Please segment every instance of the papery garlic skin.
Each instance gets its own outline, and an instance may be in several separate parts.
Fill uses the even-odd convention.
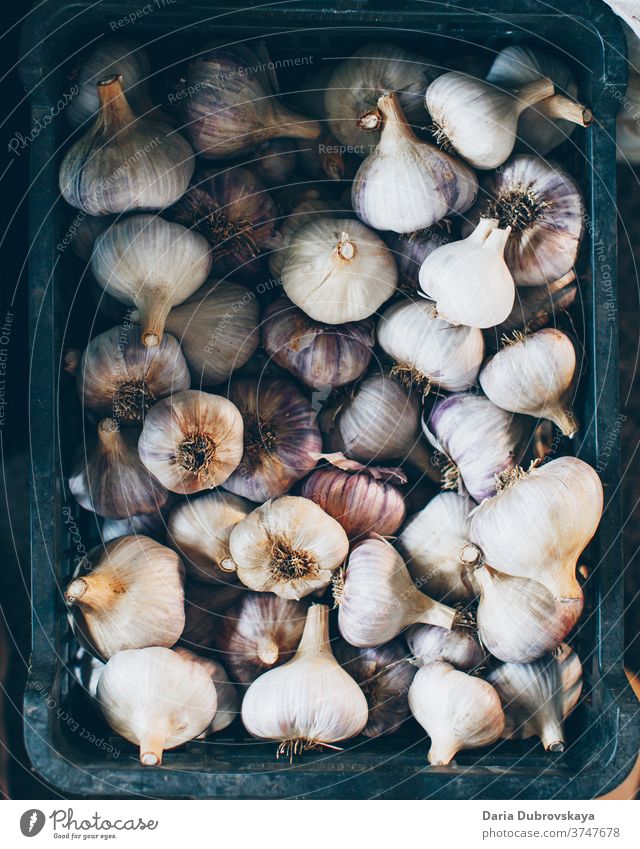
[[[474,573],[474,566],[480,561],[481,553],[469,540],[469,514],[476,506],[475,502],[467,496],[444,491],[434,498],[420,511],[409,518],[398,536],[396,545],[405,560],[407,568],[417,587],[436,599],[452,604],[471,601],[479,592]]]
[[[336,594],[336,601],[339,605],[338,623],[341,635],[352,645],[358,647],[372,647],[380,645],[392,639],[408,626],[419,622],[439,625],[444,628],[451,628],[456,611],[424,595],[414,586],[400,554],[387,542],[380,538],[371,538],[357,545],[350,555],[343,585]]]
[[[515,298],[515,284],[503,256],[511,228],[499,229],[497,220],[482,218],[471,235],[461,241],[442,246],[429,255],[420,268],[419,279],[421,288],[436,304],[438,316],[451,324],[479,328],[493,327],[506,319],[512,310]]]
[[[209,674],[201,665],[166,648],[151,647],[120,652],[108,661],[98,685],[98,699],[106,720],[114,731],[140,748],[140,762],[145,766],[161,765],[164,751],[182,745],[205,731],[213,722],[217,707],[216,689]]]
[[[285,214],[274,237],[268,259],[269,269],[274,277],[281,277],[286,255],[286,249],[290,243],[296,231],[306,223],[331,216],[336,211],[336,202],[330,202],[323,199],[317,190],[307,190],[299,197],[295,195],[295,200],[289,207],[279,200]]]
[[[213,721],[205,733],[215,733],[226,728],[240,715],[241,699],[237,688],[231,683],[223,666],[211,658],[202,657],[183,647],[174,648],[176,654],[203,667],[210,676],[215,687],[217,698],[217,707]]]
[[[241,461],[243,450],[243,427],[242,418],[237,408],[225,398],[196,390],[185,390],[159,402],[148,412],[138,445],[140,457],[145,466],[170,490],[182,494],[191,494],[223,484]]]
[[[444,219],[439,225],[409,233],[397,233],[390,231],[382,234],[383,239],[393,254],[398,270],[398,289],[409,297],[414,296],[419,286],[419,270],[425,259],[437,248],[452,241],[447,228],[448,220]]]
[[[358,685],[340,666],[332,654],[329,639],[328,618],[329,608],[322,605],[312,605],[309,610],[303,635],[295,657],[282,666],[264,673],[249,688],[242,702],[242,720],[250,734],[261,739],[280,741],[279,753],[289,751],[290,756],[299,751],[320,745],[337,743],[361,733],[368,721],[368,707],[366,699]]]
[[[488,682],[455,669],[449,664],[436,661],[418,670],[409,690],[409,705],[414,716],[430,737],[431,743],[428,759],[431,765],[448,765],[459,751],[489,745],[499,739],[505,725],[505,718],[497,692]]]
[[[486,661],[486,656],[473,629],[465,625],[455,625],[449,630],[433,625],[422,624],[413,626],[407,630],[405,637],[410,650],[418,666],[425,666],[436,661],[443,661],[462,671],[473,671],[484,665]]]
[[[410,381],[415,379],[427,389],[433,386],[455,392],[471,388],[475,383],[484,355],[484,341],[480,330],[470,327],[452,326],[435,315],[435,304],[422,300],[418,301],[400,301],[387,308],[380,319],[376,329],[378,343],[397,363],[393,373]]]
[[[282,267],[282,284],[288,298],[314,320],[334,325],[366,319],[396,292],[397,272],[392,255],[380,237],[363,224],[353,220],[329,217],[308,222],[296,230],[284,252]]]
[[[260,592],[270,591],[283,598],[299,600],[314,591],[328,586],[335,570],[341,565],[347,556],[349,545],[347,536],[341,525],[312,501],[296,496],[285,496],[263,504],[233,528],[230,539],[231,556],[237,567],[237,574],[241,581],[252,590]]]
[[[484,392],[493,403],[508,411],[548,419],[558,426],[565,436],[572,437],[577,433],[578,426],[568,397],[574,383],[577,364],[575,348],[568,336],[556,328],[544,328],[531,335],[518,335],[513,338],[484,365],[479,380]]]

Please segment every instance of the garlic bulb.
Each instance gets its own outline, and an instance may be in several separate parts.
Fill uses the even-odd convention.
[[[422,667],[415,675],[408,694],[409,705],[413,715],[431,738],[431,746],[428,756],[430,765],[448,765],[460,750],[488,746],[499,739],[505,724],[505,718],[497,692],[490,684],[481,679],[456,670],[449,663],[437,662]]]
[[[433,406],[428,418],[423,423],[424,432],[431,444],[449,459],[449,464],[445,469],[445,487],[451,489],[457,486],[461,493],[467,493],[478,502],[495,494],[496,490],[496,476],[512,469],[522,460],[532,434],[532,427],[528,419],[508,413],[495,405],[484,396],[467,393],[460,393],[439,399]]]
[[[166,503],[168,496],[167,490],[141,462],[137,447],[139,432],[127,429],[120,430],[115,419],[102,419],[97,428],[97,441],[83,448],[77,455],[69,480],[69,488],[80,505],[87,510],[92,510],[102,517],[124,519],[131,515],[154,513]]]
[[[393,92],[378,99],[378,108],[384,120],[380,142],[361,165],[354,179],[352,190],[352,204],[358,218],[374,229],[408,233],[430,227],[450,213],[463,213],[474,203],[478,188],[477,178],[470,168],[437,148],[418,139],[407,122],[396,96]]]
[[[374,534],[389,536],[396,532],[404,520],[406,511],[403,495],[395,484],[405,484],[407,479],[402,470],[381,468],[363,465],[355,461],[348,460],[340,453],[320,456],[331,463],[331,467],[319,469],[305,479],[300,490],[301,495],[313,501],[340,523],[351,540]]]
[[[296,230],[284,252],[282,268],[282,285],[288,298],[314,320],[334,325],[361,320],[370,317],[396,291],[397,273],[392,255],[380,237],[358,221],[329,217],[307,222]]]
[[[463,235],[485,217],[498,220],[501,227],[511,227],[511,233],[504,250],[504,260],[517,286],[550,285],[571,270],[575,262],[585,225],[584,203],[577,183],[568,173],[538,157],[530,155],[515,155],[501,169],[489,175],[483,182],[481,198],[469,212],[463,225]]]
[[[391,372],[410,383],[414,381],[427,392],[433,386],[455,392],[471,388],[475,383],[484,355],[484,342],[481,331],[475,328],[463,326],[452,326],[435,315],[434,305],[428,301],[398,301],[385,310],[377,326],[377,339],[381,348],[395,360],[396,365]]]
[[[342,667],[358,684],[366,697],[369,708],[369,716],[367,724],[362,732],[363,736],[373,738],[393,733],[398,730],[409,717],[408,694],[409,687],[416,673],[416,668],[407,658],[406,649],[398,639],[379,647],[358,649],[343,641],[337,641],[334,648],[336,658]]]
[[[217,709],[216,689],[210,676],[203,666],[166,648],[151,647],[120,652],[108,661],[98,685],[98,700],[107,721],[115,732],[139,747],[141,763],[146,766],[161,765],[164,751],[179,746],[196,737],[210,727]]]
[[[177,338],[194,377],[199,384],[214,385],[222,383],[236,370],[244,366],[254,353],[259,343],[259,307],[255,296],[243,286],[223,281],[209,280],[183,304],[173,307],[166,318],[165,329]]]
[[[507,319],[513,307],[515,298],[514,282],[503,256],[511,228],[500,229],[498,220],[482,218],[472,234],[461,241],[442,246],[429,255],[422,264],[419,274],[420,287],[436,304],[438,316],[452,324],[480,328],[492,327]]]
[[[131,515],[123,519],[107,519],[103,521],[100,534],[103,544],[122,536],[135,535],[133,536],[143,535],[163,544],[166,542],[166,514],[173,504],[170,497],[162,509],[149,514]]]
[[[276,364],[284,368],[306,385],[315,388],[343,386],[356,380],[365,372],[370,362],[374,345],[373,322],[369,320],[347,323],[336,326],[315,322],[285,298],[281,298],[270,305],[265,312],[261,325],[263,347]]]
[[[125,649],[143,648],[147,646],[172,646],[180,636],[185,622],[183,583],[184,570],[180,559],[173,551],[146,537],[127,536],[112,541],[92,551],[65,591],[65,600],[74,610],[74,629],[95,654],[106,659]]]
[[[355,547],[350,555],[343,585],[337,584],[336,601],[339,605],[338,623],[341,634],[351,645],[359,647],[374,647],[391,640],[408,626],[419,622],[437,625],[449,629],[453,623],[456,611],[424,595],[414,586],[401,556],[389,543],[380,538],[369,538]]]
[[[462,671],[470,671],[475,670],[485,664],[486,656],[473,629],[465,625],[455,625],[449,630],[434,625],[420,624],[407,629],[406,638],[410,650],[419,666],[425,666],[436,661],[443,661]]]
[[[299,158],[299,153],[295,142],[290,139],[282,138],[275,138],[262,142],[252,153],[251,163],[253,169],[265,186],[277,188],[288,184],[296,168]]]
[[[158,402],[147,415],[138,446],[141,461],[169,490],[183,494],[190,494],[222,484],[238,465],[242,457],[243,447],[243,429],[242,418],[237,408],[225,398],[195,390],[185,390]]]
[[[473,514],[470,524],[470,538],[482,551],[487,562],[494,568],[507,574],[536,580],[543,584],[560,600],[583,597],[575,576],[578,558],[595,533],[603,511],[603,489],[598,475],[588,464],[578,458],[566,456],[531,468],[527,473],[518,467],[502,477],[497,495],[483,503]]]
[[[240,464],[223,484],[227,490],[255,502],[261,502],[286,494],[296,482],[302,479],[317,463],[316,454],[322,450],[322,440],[315,414],[309,401],[292,382],[280,380],[264,380],[245,379],[232,382],[228,392],[229,400],[234,403],[240,412],[244,423],[244,450]]]
[[[233,678],[242,684],[250,684],[266,671],[291,659],[297,648],[303,632],[308,606],[307,600],[298,601],[282,598],[272,593],[259,593],[245,592],[241,599],[231,607],[227,608],[214,630],[214,642],[219,656],[230,672]]]
[[[409,297],[414,295],[419,286],[419,270],[426,257],[439,247],[452,241],[446,225],[449,221],[445,220],[439,224],[429,228],[409,233],[395,233],[391,231],[382,234],[383,239],[393,254],[398,271],[398,288]]]
[[[378,142],[383,124],[383,115],[378,107],[378,98],[390,92],[395,92],[409,122],[418,125],[425,122],[421,97],[437,71],[425,59],[396,45],[382,42],[368,44],[360,48],[334,70],[325,86],[324,107],[333,133],[342,144],[355,148],[354,152],[365,157]]]
[[[116,326],[92,339],[83,353],[77,375],[77,390],[84,406],[103,416],[111,416],[121,424],[136,424],[142,422],[147,411],[156,401],[190,386],[190,377],[187,363],[175,338],[165,333],[159,346],[149,348],[142,343],[140,327],[122,325]]]
[[[320,134],[320,124],[293,111],[278,100],[274,93],[272,81],[263,69],[265,65],[252,50],[242,44],[228,47],[209,47],[197,54],[187,71],[186,90],[193,93],[183,101],[185,131],[197,153],[209,159],[221,159],[230,158],[245,152],[267,140],[281,137],[313,139]]]
[[[528,331],[535,331],[556,321],[563,311],[567,310],[575,302],[578,292],[575,272],[572,270],[557,280],[547,285],[531,287],[516,287],[516,299],[511,313],[506,320],[495,328],[495,342],[505,335],[511,335],[515,330]]]
[[[553,84],[548,78],[540,78],[511,91],[502,90],[488,82],[454,71],[439,76],[428,88],[425,97],[426,107],[433,120],[436,140],[446,148],[452,148],[473,166],[479,169],[492,169],[498,167],[509,157],[516,143],[519,118],[524,111],[555,93]]]
[[[341,565],[347,556],[349,545],[347,536],[341,525],[309,499],[293,496],[286,496],[268,502],[254,510],[249,516],[234,527],[230,539],[231,556],[237,567],[238,578],[250,589],[261,592],[271,591],[282,598],[298,600],[314,591],[328,586],[336,569]]]
[[[208,275],[212,262],[208,244],[204,238],[178,224],[168,222],[156,216],[136,215],[114,224],[97,239],[92,259],[92,271],[101,287],[120,301],[137,308],[142,329],[142,343],[149,348],[160,344],[167,315],[172,307],[183,302],[198,289]]]
[[[71,206],[95,216],[139,210],[160,210],[173,203],[185,192],[194,169],[193,152],[188,142],[176,131],[163,122],[150,116],[138,115],[132,110],[122,89],[122,77],[112,76],[98,82],[97,89],[100,100],[100,111],[92,127],[67,152],[60,167],[59,184],[62,195]]]
[[[433,597],[451,604],[470,601],[478,595],[479,589],[474,576],[474,566],[480,561],[480,551],[469,542],[469,514],[476,505],[469,497],[450,492],[443,492],[428,502],[424,508],[410,518],[401,531],[397,540],[397,546],[417,587]]]
[[[565,747],[563,721],[575,706],[582,690],[582,666],[576,653],[567,644],[561,644],[557,651],[532,663],[504,663],[491,670],[487,678],[497,691],[501,699],[507,722],[502,736],[509,739],[540,737],[546,751],[563,752]]]
[[[322,199],[318,191],[314,190],[305,190],[301,197],[296,197],[292,205],[286,204],[280,199],[280,206],[286,214],[280,224],[279,228],[272,241],[271,248],[268,258],[269,269],[274,277],[281,277],[286,255],[285,250],[288,246],[295,232],[306,223],[331,215],[336,208],[337,203]]]
[[[518,121],[517,133],[520,145],[525,145],[540,154],[544,155],[570,137],[576,125],[587,126],[592,122],[591,111],[575,101],[577,85],[570,69],[558,57],[521,45],[510,45],[498,53],[487,76],[487,81],[500,88],[515,88],[545,77],[553,81],[557,93],[539,102],[532,108],[525,109]]]
[[[483,646],[495,657],[506,662],[529,663],[555,650],[565,639],[580,617],[583,609],[583,596],[559,600],[540,582],[526,578],[515,577],[495,570],[486,564],[476,569],[476,578],[480,587],[481,596],[477,612],[478,633]]]
[[[207,582],[234,582],[235,576],[227,564],[230,558],[229,539],[233,527],[250,513],[255,505],[229,493],[218,491],[183,501],[176,505],[169,515],[167,523],[168,542],[180,555],[191,578]]]
[[[223,623],[227,610],[249,593],[240,583],[231,583],[228,578],[226,583],[220,582],[206,582],[189,580],[185,581],[185,625],[180,642],[196,653],[209,654],[214,647],[216,636]]]
[[[573,344],[566,334],[554,328],[545,328],[531,335],[515,334],[510,338],[500,351],[485,363],[479,378],[483,391],[494,404],[508,411],[551,420],[565,436],[574,437],[579,426],[573,414],[569,397],[576,375],[576,352]]]
[[[222,665],[213,659],[200,656],[183,647],[179,647],[174,650],[176,654],[203,667],[210,677],[215,687],[217,698],[217,708],[213,721],[205,733],[215,733],[226,728],[240,715],[241,699],[237,689],[230,681]]]
[[[340,666],[330,650],[328,620],[329,608],[323,605],[312,605],[309,609],[303,635],[294,658],[282,666],[264,673],[248,689],[242,704],[242,720],[249,733],[258,738],[279,741],[278,754],[294,755],[308,749],[322,747],[335,748],[333,744],[357,735],[362,732],[368,721],[368,707],[366,699],[358,685]]]

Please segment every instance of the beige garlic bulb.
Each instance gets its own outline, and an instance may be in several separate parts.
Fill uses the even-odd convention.
[[[142,648],[148,646],[173,646],[180,636],[185,623],[183,583],[184,571],[180,558],[173,551],[146,537],[141,535],[122,537],[90,552],[85,565],[81,564],[78,572],[65,591],[65,600],[73,610],[75,631],[93,652],[106,659],[125,649]]]
[[[239,464],[243,451],[243,426],[241,414],[232,403],[223,397],[195,390],[185,390],[157,403],[148,413],[138,445],[141,461],[169,490],[182,494],[191,494],[217,486],[224,482]]]
[[[475,502],[467,496],[444,491],[428,502],[424,508],[409,518],[400,532],[396,544],[417,587],[437,599],[451,604],[470,601],[480,592],[475,579],[474,568],[480,559],[480,552],[469,540],[469,515],[476,506]]]
[[[434,662],[418,670],[409,690],[409,704],[413,715],[431,738],[428,760],[431,765],[448,765],[460,750],[488,746],[500,738],[505,724],[505,716],[496,690],[486,681],[457,670],[447,663]]]
[[[260,592],[272,592],[283,598],[297,600],[329,585],[335,570],[345,561],[349,546],[347,535],[340,524],[312,501],[298,496],[286,496],[266,502],[233,528],[230,539],[231,556],[241,581],[252,590]]]
[[[256,738],[279,741],[278,754],[286,754],[291,759],[295,753],[320,747],[334,748],[334,744],[355,736],[362,732],[368,721],[368,706],[364,694],[350,675],[341,668],[331,651],[328,622],[329,608],[323,605],[311,605],[302,638],[294,658],[282,666],[264,673],[249,688],[242,703],[242,720],[247,730]]]
[[[479,169],[490,169],[498,167],[509,157],[516,143],[518,119],[526,109],[554,94],[554,85],[548,78],[540,78],[511,91],[503,90],[489,83],[462,73],[453,71],[442,75],[432,82],[426,93],[426,107],[433,120],[437,142],[446,147],[452,148],[471,165]]]
[[[419,624],[409,628],[406,633],[406,641],[417,665],[424,666],[436,661],[443,661],[462,671],[473,671],[484,665],[487,659],[474,628],[466,624],[455,625],[449,630],[435,625]]]
[[[334,217],[326,217],[308,222],[296,230],[284,252],[282,264],[282,285],[289,299],[312,318],[332,325],[361,320],[370,316],[396,292],[397,270],[391,253],[380,237],[359,221]]]
[[[240,715],[241,699],[237,688],[229,679],[225,670],[221,664],[211,658],[201,656],[183,647],[177,647],[174,651],[178,655],[203,667],[210,677],[215,687],[217,698],[217,708],[214,718],[209,727],[204,733],[215,733],[225,729]]]
[[[577,361],[574,345],[566,334],[555,328],[544,328],[530,335],[516,332],[506,341],[501,350],[485,363],[480,374],[480,383],[486,395],[494,404],[508,411],[551,420],[567,437],[574,437],[579,427],[572,410],[569,395],[575,382]]]
[[[107,721],[115,732],[139,747],[140,762],[145,766],[159,766],[162,762],[164,751],[177,747],[198,736],[211,726],[217,710],[216,688],[208,672],[202,665],[167,648],[150,647],[142,649],[122,651],[109,660],[101,676],[97,690],[99,703]]]
[[[481,219],[473,233],[464,240],[440,246],[427,257],[420,268],[419,277],[421,289],[436,303],[437,315],[452,324],[478,328],[490,328],[502,322],[510,315],[515,299],[515,284],[502,255],[512,228],[499,229],[497,219]]]
[[[296,231],[305,224],[311,221],[330,216],[336,209],[336,201],[323,200],[318,190],[307,190],[293,205],[284,217],[273,240],[272,248],[268,258],[269,269],[275,277],[280,277],[282,272],[287,248]]]
[[[160,345],[167,315],[172,307],[183,302],[199,288],[206,278],[211,267],[211,257],[208,243],[204,237],[178,224],[168,222],[157,216],[136,215],[115,223],[96,240],[91,265],[93,274],[105,291],[123,303],[136,307],[142,327],[142,341],[148,348]]]
[[[350,555],[344,579],[336,583],[334,590],[335,601],[339,606],[338,622],[341,635],[352,645],[358,647],[371,647],[380,645],[392,639],[408,626],[421,622],[451,629],[457,611],[426,596],[415,587],[400,554],[386,541],[380,538],[371,538],[356,546]]]
[[[168,542],[178,553],[184,562],[188,575],[194,579],[207,582],[235,582],[234,568],[229,568],[230,555],[229,538],[233,527],[253,510],[255,505],[233,494],[221,491],[217,491],[183,501],[175,506],[169,515],[167,522]]]

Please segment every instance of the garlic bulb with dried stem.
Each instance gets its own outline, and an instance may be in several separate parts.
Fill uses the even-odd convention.
[[[203,667],[210,677],[215,687],[217,698],[217,706],[215,716],[209,727],[204,733],[215,733],[228,727],[240,714],[241,700],[240,695],[236,687],[229,679],[225,670],[221,664],[212,659],[198,655],[183,647],[174,648],[176,654]]]
[[[331,652],[328,622],[329,608],[323,605],[312,605],[309,609],[303,635],[294,658],[282,666],[264,673],[248,689],[242,704],[242,720],[247,730],[256,738],[279,741],[277,754],[291,757],[306,750],[326,747],[333,750],[334,744],[360,734],[368,722],[368,707],[366,699],[358,685],[340,666]]]
[[[77,373],[77,390],[84,406],[103,416],[111,416],[121,424],[141,424],[147,411],[156,401],[190,386],[189,368],[179,345],[173,336],[165,333],[159,346],[149,348],[142,343],[142,332],[139,327],[124,323],[92,338],[83,354]]]
[[[59,182],[61,194],[70,205],[88,214],[97,216],[139,210],[160,210],[175,202],[186,190],[194,169],[193,152],[188,142],[175,130],[165,123],[151,116],[137,115],[130,106],[122,87],[122,76],[112,76],[98,82],[97,89],[100,100],[100,111],[93,125],[67,152],[60,167]]]
[[[168,491],[142,463],[138,451],[138,432],[131,429],[120,430],[115,419],[107,418],[100,421],[97,428],[97,440],[92,437],[88,446],[83,446],[76,457],[69,480],[69,489],[83,509],[94,511],[104,518],[123,519],[133,515],[153,513],[161,509],[168,499]]]
[[[237,467],[242,457],[243,447],[243,427],[242,418],[237,408],[225,398],[196,390],[185,390],[158,402],[147,415],[138,446],[141,461],[170,491],[188,495],[222,484]]]
[[[446,219],[431,227],[409,233],[397,233],[390,231],[382,234],[383,239],[393,254],[398,271],[398,289],[408,297],[412,297],[416,292],[419,286],[419,270],[425,259],[439,247],[452,241],[448,228],[449,221]]]
[[[215,686],[209,674],[201,664],[160,646],[120,652],[108,661],[98,684],[98,700],[107,721],[115,732],[139,747],[141,763],[145,766],[161,765],[164,751],[179,746],[196,737],[210,727],[217,709],[217,696]]]
[[[296,230],[285,248],[282,266],[282,285],[288,298],[314,320],[334,325],[366,319],[394,294],[396,289],[397,273],[392,255],[380,237],[359,221],[330,217],[307,222]]]
[[[409,687],[416,673],[416,668],[407,658],[407,651],[400,640],[394,640],[380,647],[358,649],[341,640],[334,644],[334,655],[344,670],[357,682],[366,697],[369,708],[369,716],[367,724],[362,732],[363,736],[373,738],[393,733],[398,730],[409,717],[408,694]]]
[[[285,214],[272,241],[268,261],[270,271],[276,278],[281,276],[286,256],[285,250],[288,246],[295,232],[306,223],[335,214],[338,204],[334,201],[324,200],[316,189],[307,189],[291,203],[285,203],[280,199],[280,205]]]
[[[230,558],[229,539],[233,527],[254,509],[254,505],[244,499],[222,491],[217,491],[179,502],[170,513],[167,522],[167,532],[168,542],[178,553],[184,562],[188,575],[194,579],[207,582],[235,582],[234,568],[229,569],[228,563]]]
[[[488,682],[455,669],[449,663],[435,662],[419,669],[410,687],[408,697],[410,709],[417,720],[431,738],[428,760],[431,765],[448,765],[460,750],[488,746],[500,738],[505,724],[505,718],[497,692]]]
[[[410,625],[420,622],[451,628],[457,611],[426,596],[415,587],[400,554],[386,541],[381,538],[370,538],[359,544],[352,550],[344,577],[337,582],[334,589],[334,595],[339,608],[338,622],[341,635],[352,645],[359,647],[374,647],[389,641]]]
[[[475,383],[484,355],[484,341],[480,329],[464,326],[454,326],[436,316],[434,304],[428,301],[398,301],[384,311],[377,326],[376,335],[380,347],[396,361],[391,373],[410,384],[414,382],[427,394],[433,386],[455,392],[471,388]]]
[[[425,98],[426,107],[433,120],[434,136],[445,149],[452,149],[477,169],[493,169],[504,163],[513,150],[517,139],[518,120],[524,111],[556,93],[553,84],[548,78],[539,78],[510,91],[504,90],[490,83],[453,70],[440,76],[428,87]]]
[[[475,630],[468,625],[464,624],[455,625],[449,630],[435,625],[419,624],[408,629],[405,636],[410,650],[418,666],[425,666],[436,661],[443,661],[462,671],[473,671],[484,665],[487,659],[486,655],[479,642]]]
[[[578,458],[568,456],[555,459],[541,465],[533,463],[528,472],[517,467],[501,476],[497,495],[481,504],[470,519],[470,538],[482,551],[487,563],[506,574],[533,579],[543,584],[560,600],[582,598],[582,592],[575,575],[578,558],[595,533],[603,513],[603,488],[599,476],[592,467]]]
[[[101,286],[121,302],[137,308],[142,329],[142,343],[148,347],[156,347],[161,343],[165,320],[172,307],[183,302],[198,289],[208,275],[212,262],[208,244],[203,237],[178,224],[168,222],[157,216],[136,215],[114,224],[97,239],[92,258],[92,271]]]
[[[532,334],[515,333],[506,339],[502,349],[485,363],[480,374],[480,384],[487,397],[496,405],[508,411],[551,420],[565,436],[574,437],[579,426],[571,407],[570,395],[575,383],[577,364],[576,351],[570,338],[560,330],[553,328],[544,328]]]
[[[229,670],[233,678],[242,684],[250,684],[266,671],[291,659],[299,644],[304,628],[308,606],[307,600],[297,601],[280,597],[272,593],[258,593],[246,592],[238,602],[225,610],[214,632],[214,643],[221,660]]]
[[[512,228],[500,229],[498,219],[482,218],[473,232],[466,239],[441,246],[428,256],[422,264],[419,274],[420,287],[436,304],[437,316],[452,324],[480,328],[493,327],[506,319],[512,310],[515,298],[514,280],[505,262],[504,251]]]
[[[450,213],[463,213],[475,202],[478,186],[474,172],[459,160],[454,159],[436,147],[421,141],[416,137],[408,123],[395,93],[391,92],[379,98],[377,106],[384,120],[380,142],[360,166],[352,185],[352,205],[358,217],[373,229],[407,233],[430,227]]]
[[[195,380],[204,385],[217,385],[228,379],[233,372],[246,364],[255,352],[260,340],[259,329],[259,306],[254,294],[243,286],[234,283],[210,279],[183,304],[173,307],[166,318],[165,329],[177,338]]]
[[[295,496],[285,496],[263,504],[235,526],[230,537],[231,556],[237,567],[238,578],[250,589],[261,592],[271,591],[282,598],[297,600],[329,585],[335,570],[345,561],[349,546],[347,535],[340,524],[311,500]]]
[[[470,601],[480,593],[474,575],[474,567],[479,561],[481,556],[476,546],[469,542],[469,515],[476,505],[470,497],[450,492],[444,492],[430,500],[424,508],[409,518],[398,536],[397,546],[417,587],[433,597],[451,604]]]
[[[576,705],[582,690],[582,667],[578,656],[567,644],[561,644],[554,653],[531,663],[504,663],[491,670],[486,679],[496,688],[501,699],[507,722],[502,736],[508,739],[539,737],[546,751],[561,752],[565,749],[564,720]]]
[[[260,503],[286,494],[296,482],[300,480],[316,466],[318,452],[322,451],[322,440],[315,413],[309,401],[293,382],[281,380],[267,380],[242,379],[233,382],[228,391],[228,398],[239,409],[244,425],[244,449],[241,461],[236,469],[224,483],[224,488],[238,495]]]
[[[75,633],[99,657],[106,659],[125,649],[143,648],[147,646],[173,646],[179,638],[185,622],[183,585],[184,569],[179,557],[170,549],[142,535],[119,538],[91,551],[65,590],[65,601],[73,609]]]

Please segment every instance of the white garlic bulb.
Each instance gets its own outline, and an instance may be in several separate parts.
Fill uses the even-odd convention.
[[[504,91],[487,82],[453,70],[438,77],[428,88],[425,96],[426,107],[434,122],[436,139],[445,147],[449,146],[473,166],[479,169],[490,169],[498,167],[509,157],[516,143],[519,117],[526,109],[554,94],[554,85],[549,79],[540,78],[512,91]]]
[[[278,755],[287,753],[290,757],[307,749],[328,746],[357,735],[364,729],[368,720],[368,707],[366,699],[359,686],[340,666],[332,654],[329,640],[328,607],[321,605],[312,605],[309,609],[303,635],[294,658],[287,663],[263,674],[249,688],[242,703],[242,720],[248,731],[256,738],[279,741]]]
[[[510,315],[515,299],[515,284],[503,256],[511,228],[500,229],[498,220],[482,218],[470,236],[460,241],[440,246],[427,257],[420,268],[419,277],[421,289],[436,303],[438,317],[453,324],[479,328],[489,328],[501,323]]]
[[[443,661],[462,671],[469,671],[476,670],[486,662],[486,655],[480,644],[473,628],[463,624],[455,625],[450,630],[433,625],[423,624],[417,624],[408,629],[405,636],[409,647],[414,657],[414,662],[421,667],[436,661]]]
[[[551,420],[567,437],[573,437],[579,428],[572,411],[569,396],[576,374],[576,352],[573,344],[566,334],[555,328],[544,328],[530,335],[516,332],[493,357],[485,363],[479,378],[482,388],[489,399],[503,410]]]
[[[203,733],[213,722],[217,707],[217,694],[212,679],[203,666],[167,648],[149,647],[141,649],[121,651],[109,660],[100,678],[97,689],[98,699],[106,720],[115,732],[139,747],[141,763],[146,766],[161,765],[164,751],[179,746]]]
[[[603,488],[599,477],[593,468],[578,458],[568,456],[555,459],[526,471],[516,468],[503,476],[497,495],[483,502],[472,515],[470,525],[470,538],[482,551],[486,561],[494,568],[507,574],[539,581],[559,599],[582,598],[582,592],[575,575],[578,558],[595,533],[603,513]]]
[[[457,611],[424,595],[414,585],[401,556],[387,541],[380,538],[370,538],[356,546],[350,556],[344,580],[336,584],[334,595],[339,608],[338,622],[341,635],[352,645],[358,647],[372,647],[380,645],[392,639],[408,626],[419,622],[437,625],[449,629],[453,623]]]
[[[480,560],[480,552],[469,540],[469,515],[476,505],[470,497],[451,492],[443,492],[431,500],[422,510],[410,517],[400,532],[396,544],[417,587],[433,597],[451,604],[472,600],[479,592],[474,575],[474,567]]]
[[[328,586],[335,571],[346,558],[349,546],[347,535],[340,524],[312,501],[298,496],[285,496],[265,503],[256,509],[233,528],[230,538],[231,557],[237,568],[238,577],[248,588],[261,592],[269,591],[286,599],[298,600],[314,591]]]
[[[427,390],[434,386],[454,392],[471,388],[475,383],[484,355],[484,339],[479,329],[463,326],[455,327],[435,316],[434,305],[426,300],[416,301],[402,301],[395,303],[385,310],[377,326],[378,344],[397,362],[392,373],[409,381],[414,380]]]
[[[306,223],[295,231],[287,247],[283,249],[282,270],[282,285],[289,299],[313,319],[334,325],[364,319],[371,315],[396,292],[397,270],[391,253],[380,237],[363,224],[353,220],[330,217],[324,217]]]
[[[435,662],[419,669],[409,689],[409,705],[414,716],[431,738],[431,746],[428,756],[429,763],[433,765],[448,765],[459,751],[488,745],[499,739],[505,724],[505,718],[498,694],[490,683],[455,669],[449,663]]]
[[[215,733],[226,728],[240,715],[241,699],[237,688],[230,681],[225,670],[221,664],[211,658],[201,656],[183,647],[177,647],[174,652],[184,658],[202,666],[209,675],[214,684],[217,697],[217,709],[212,723],[204,733]]]

